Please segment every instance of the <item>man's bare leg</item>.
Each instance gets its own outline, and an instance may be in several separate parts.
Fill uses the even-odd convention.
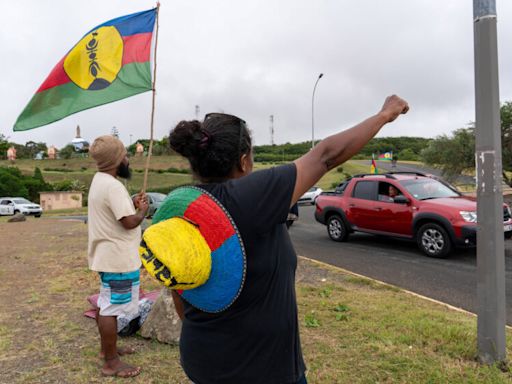
[[[140,367],[135,367],[122,362],[119,357],[116,344],[117,342],[117,320],[115,316],[101,316],[98,312],[97,321],[101,342],[101,350],[104,354],[105,363],[101,371],[105,376],[132,377],[138,375],[141,371]]]
[[[136,351],[133,347],[127,346],[122,347],[118,346],[117,347],[117,354],[120,356],[131,354],[135,353]],[[104,359],[105,357],[105,353],[103,349],[103,346],[101,345],[99,356],[99,358]],[[98,325],[99,313],[99,308],[97,308],[96,311],[96,315],[95,320]]]

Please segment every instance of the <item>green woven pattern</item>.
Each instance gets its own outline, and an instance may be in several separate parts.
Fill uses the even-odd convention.
[[[176,189],[169,194],[162,205],[157,211],[151,223],[155,224],[161,221],[166,220],[172,217],[183,217],[185,212],[189,205],[201,195],[201,191],[194,188],[185,187]]]

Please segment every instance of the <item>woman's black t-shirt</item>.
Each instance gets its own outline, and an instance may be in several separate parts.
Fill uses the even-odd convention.
[[[239,230],[245,247],[247,262],[246,280],[240,295],[228,309],[218,314],[211,314],[200,311],[185,302],[185,312],[180,343],[182,365],[189,378],[197,384],[257,384],[277,384],[294,383],[300,379],[305,370],[299,336],[295,287],[295,274],[297,259],[285,225],[296,180],[296,168],[293,164],[254,172],[247,176],[222,183],[199,185],[218,199],[231,215]]]

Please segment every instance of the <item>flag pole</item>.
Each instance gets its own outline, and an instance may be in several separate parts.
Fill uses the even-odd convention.
[[[152,109],[151,113],[150,134],[150,140],[146,162],[145,167],[143,183],[142,192],[145,193],[147,189],[147,182],[150,162],[152,154],[153,145],[154,129],[154,115],[155,109],[156,87],[157,53],[158,42],[159,20],[159,14],[160,2],[157,2],[156,9],[156,29],[154,59],[153,77],[152,92]]]

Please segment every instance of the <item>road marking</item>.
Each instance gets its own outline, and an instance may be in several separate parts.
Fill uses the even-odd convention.
[[[320,261],[303,256],[298,255],[298,257],[320,265],[328,268],[337,270],[343,273],[366,279],[370,280],[378,284],[399,289],[399,290],[408,294],[433,303],[444,306],[449,309],[470,315],[474,317],[478,317],[475,313],[471,312],[459,307],[454,306],[444,302],[422,295],[382,281],[350,271],[343,268]],[[512,330],[512,326],[506,325],[506,329]]]

